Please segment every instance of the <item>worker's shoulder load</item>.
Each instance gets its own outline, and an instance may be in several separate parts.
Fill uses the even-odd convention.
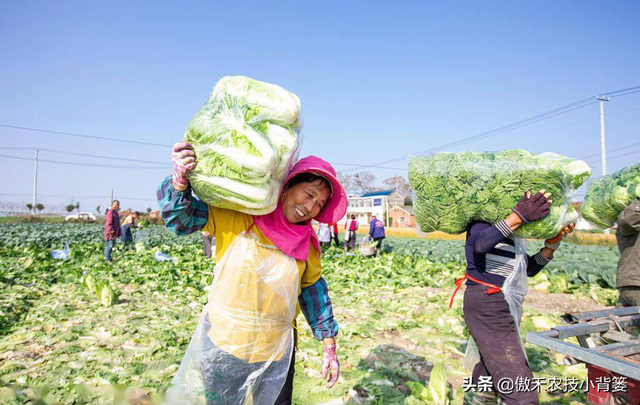
[[[278,86],[239,76],[221,78],[214,88],[209,99],[191,121],[186,130],[184,140],[194,145],[197,166],[189,175],[190,183],[197,196],[208,204],[256,215],[266,214],[275,210],[284,178],[297,158],[300,141],[300,100],[296,95]]]
[[[633,199],[640,196],[640,164],[624,168],[611,175],[604,176],[600,178],[590,181],[585,199],[581,209],[582,217],[591,223],[601,228],[607,228],[612,226],[617,220],[620,213],[631,203]]]
[[[556,235],[564,225],[577,219],[577,214],[570,201],[576,189],[590,177],[591,170],[585,162],[552,153],[535,154],[519,149],[489,153],[472,152],[456,153],[440,153],[429,157],[417,156],[411,158],[409,165],[409,179],[414,192],[414,210],[417,222],[423,232],[441,231],[452,234],[463,233],[471,222],[482,221],[494,224],[507,217],[515,205],[528,189],[534,193],[543,189],[551,194],[552,203],[549,217],[521,226],[516,232],[517,236],[533,238],[546,238]]]

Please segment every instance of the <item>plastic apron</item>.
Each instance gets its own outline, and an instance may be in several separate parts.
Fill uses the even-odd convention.
[[[527,356],[520,332],[519,326],[523,312],[523,305],[528,289],[528,278],[527,274],[528,258],[526,251],[526,240],[523,238],[513,237],[516,255],[515,260],[514,270],[505,280],[501,289],[509,306],[510,312],[514,320],[516,329],[523,352],[526,360]],[[463,364],[466,369],[473,371],[474,367],[480,360],[480,355],[474,339],[470,336],[467,347]]]
[[[214,279],[210,288],[208,302],[200,317],[198,325],[178,370],[166,395],[164,404],[169,405],[223,404],[228,405],[273,405],[278,396],[287,377],[294,347],[293,326],[299,290],[299,275],[296,261],[274,246],[261,244],[255,234],[248,230],[236,237],[214,269]]]

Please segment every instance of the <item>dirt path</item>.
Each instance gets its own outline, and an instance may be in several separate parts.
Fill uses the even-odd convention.
[[[534,309],[542,313],[556,313],[593,311],[608,308],[591,299],[585,298],[577,298],[571,294],[549,293],[545,293],[534,289],[530,289],[526,297],[524,308]]]

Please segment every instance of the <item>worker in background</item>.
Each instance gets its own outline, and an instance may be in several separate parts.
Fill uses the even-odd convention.
[[[331,241],[331,231],[329,225],[325,223],[319,223],[317,235],[322,249],[323,251],[328,248],[330,247]]]
[[[354,214],[352,214],[345,224],[345,228],[346,232],[345,239],[344,252],[346,253],[350,250],[355,250],[356,242],[356,232],[358,228],[358,224],[356,218]]]
[[[331,238],[335,243],[336,248],[340,248],[339,235],[338,226],[336,222],[334,222],[329,224],[329,225],[331,232]]]
[[[465,251],[467,264],[465,276],[456,283],[459,287],[466,278],[466,286],[463,309],[465,322],[477,346],[481,360],[475,365],[472,376],[473,385],[490,376],[494,388],[488,392],[466,392],[465,397],[465,404],[495,404],[498,396],[506,405],[539,405],[538,392],[530,387],[512,391],[501,390],[497,385],[502,379],[533,381],[533,375],[524,352],[518,328],[519,318],[515,320],[505,294],[514,294],[504,284],[511,274],[511,285],[522,285],[521,274],[515,273],[517,252],[513,232],[522,225],[543,219],[550,214],[550,193],[545,194],[543,190],[533,195],[528,191],[518,202],[509,216],[494,225],[484,222],[473,222],[467,229]],[[572,223],[554,237],[546,240],[543,248],[533,256],[529,256],[524,252],[526,267],[526,276],[532,277],[539,273],[551,260],[562,239],[574,229]]]
[[[136,211],[127,216],[123,222],[121,229],[122,231],[121,241],[122,241],[125,248],[130,247],[133,243],[133,237],[132,233],[131,228],[139,228],[135,221],[138,219],[139,213]]]
[[[105,215],[105,227],[104,231],[105,249],[105,261],[111,264],[112,260],[111,254],[116,241],[122,234],[118,211],[120,207],[120,204],[118,200],[114,200]]]
[[[384,223],[377,219],[376,215],[373,215],[370,224],[369,236],[377,243],[376,245],[375,256],[379,256],[381,252],[382,242],[385,237],[385,232]]]
[[[620,254],[617,269],[616,285],[619,292],[618,306],[623,307],[640,305],[640,243],[637,241],[640,234],[640,198],[635,198],[619,215],[617,223],[618,225],[616,233],[617,244]]]
[[[206,231],[202,231],[201,234],[202,234],[204,249],[204,253],[207,258],[211,258],[212,256],[212,251],[213,239],[212,235],[208,232]]]

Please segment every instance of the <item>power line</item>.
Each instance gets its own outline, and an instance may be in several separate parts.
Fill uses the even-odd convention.
[[[110,199],[110,195],[104,196],[75,196],[61,195],[43,194],[39,194],[40,197],[54,198],[69,199],[79,199],[83,198],[88,199]],[[117,198],[125,200],[130,200],[151,201],[158,201],[155,199],[143,198],[133,197],[117,196]],[[31,194],[19,193],[0,193],[0,195],[13,196],[31,196]]]
[[[166,162],[153,161],[133,159],[110,156],[98,155],[81,153],[56,150],[44,148],[24,147],[0,147],[0,149],[19,150],[36,150],[68,155],[82,156],[87,157],[106,159],[143,163],[164,165],[171,166],[171,164]]]
[[[635,146],[640,145],[640,142],[631,144],[618,148],[613,149],[606,151],[609,153],[625,149]],[[600,153],[595,153],[597,154],[588,155],[590,156],[581,157],[580,160],[582,160],[598,156],[600,156]]]
[[[49,130],[34,128],[27,127],[17,126],[6,124],[0,124],[0,127],[29,131],[47,133],[66,136],[83,138],[117,142],[135,144],[150,146],[171,147],[172,145],[163,144],[148,142],[128,140],[127,139],[104,137],[82,134],[73,133],[58,131]]]
[[[633,151],[617,155],[613,156],[607,156],[608,161],[609,160],[627,156],[635,154],[640,153],[640,150],[635,150],[637,151]],[[587,163],[596,163],[600,161],[600,159],[595,160],[587,161],[585,162]]]
[[[440,151],[444,149],[462,145],[510,131],[564,114],[590,105],[598,102],[596,95],[575,102],[510,124],[491,130],[436,147],[415,153],[417,155]],[[604,94],[610,97],[616,97],[640,92],[640,86],[635,86],[629,88],[612,91]],[[405,155],[400,157],[379,162],[368,165],[362,165],[362,167],[377,167],[403,160],[409,157],[409,155]],[[340,172],[352,171],[356,169],[345,169]]]
[[[167,167],[157,167],[135,166],[122,166],[114,165],[92,164],[86,163],[68,162],[64,162],[60,161],[39,159],[40,162],[67,165],[77,166],[96,167],[108,168],[129,169],[140,169],[163,170],[167,170]],[[0,154],[0,157],[19,160],[33,161],[32,158],[19,157],[15,156]]]

